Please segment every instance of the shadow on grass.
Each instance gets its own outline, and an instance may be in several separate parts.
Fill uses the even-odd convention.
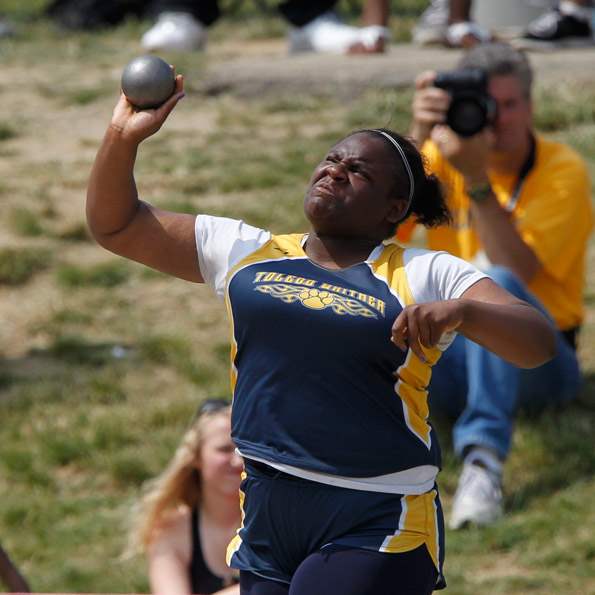
[[[526,463],[529,480],[518,479],[519,485],[506,500],[506,506],[510,511],[527,509],[533,501],[546,497],[592,477],[595,473],[595,451],[592,447],[592,438],[595,431],[595,416],[592,409],[587,411],[579,400],[564,409],[547,411],[537,416],[521,419],[525,433],[529,434],[530,442]]]
[[[0,391],[20,382],[33,382],[46,378],[51,378],[61,374],[64,369],[70,369],[74,366],[78,366],[90,368],[100,368],[115,361],[123,359],[132,355],[133,351],[130,347],[110,342],[93,342],[74,335],[57,338],[49,347],[43,349],[35,348],[20,358],[0,359]]]
[[[595,372],[590,372],[584,376],[584,383],[580,394],[577,400],[577,406],[594,413],[590,414],[595,416]]]
[[[37,405],[61,404],[65,407],[72,403],[73,395],[80,401],[109,404],[126,400],[126,396],[122,386],[122,377],[125,370],[127,356],[133,351],[118,344],[105,342],[99,343],[88,342],[76,337],[58,339],[47,349],[36,349],[19,358],[0,359],[0,404],[4,413],[11,411],[25,412]]]
[[[165,366],[173,369],[184,378],[198,386],[215,382],[218,372],[195,356],[188,343],[181,338],[169,336],[149,336],[132,345],[106,341],[94,341],[78,335],[65,335],[56,338],[45,348],[32,350],[21,358],[0,359],[0,401],[5,405],[13,401],[19,401],[19,407],[23,408],[36,401],[53,402],[63,401],[65,394],[75,386],[89,388],[93,394],[105,392],[122,395],[122,378],[127,370],[145,365],[152,369],[156,366]]]

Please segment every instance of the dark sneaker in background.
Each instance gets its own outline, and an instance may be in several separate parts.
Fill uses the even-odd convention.
[[[545,13],[529,24],[523,38],[516,41],[515,46],[530,49],[534,47],[544,49],[562,47],[578,47],[594,45],[593,33],[589,21],[578,18],[573,15],[561,13],[557,8]]]

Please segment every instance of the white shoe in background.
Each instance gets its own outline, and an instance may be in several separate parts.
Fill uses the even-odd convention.
[[[449,19],[449,0],[432,0],[430,4],[421,15],[412,32],[412,40],[414,43],[422,46],[443,44],[445,42]]]
[[[465,462],[454,498],[449,527],[456,530],[470,524],[481,526],[491,525],[501,518],[503,513],[502,498],[501,475],[475,462]]]
[[[163,50],[168,51],[190,51],[202,49],[206,42],[206,27],[190,14],[185,12],[164,12],[159,15],[155,24],[141,37],[141,44],[143,48],[149,51]]]
[[[449,25],[446,32],[446,41],[449,46],[457,48],[468,48],[478,44],[489,42],[492,38],[491,32],[474,22],[470,21],[453,23]]]
[[[310,52],[316,52],[341,54],[346,53],[354,46],[360,44],[367,48],[371,48],[381,39],[389,39],[389,33],[386,27],[379,26],[357,27],[348,25],[342,22],[334,12],[330,11],[319,16],[304,26],[291,28],[289,32],[289,53]]]

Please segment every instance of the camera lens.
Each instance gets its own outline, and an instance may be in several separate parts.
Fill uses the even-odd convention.
[[[466,97],[458,96],[452,101],[447,114],[447,124],[457,134],[464,137],[470,137],[482,130],[487,125],[488,115],[486,105],[475,97]]]
[[[488,80],[487,73],[481,69],[467,68],[453,71],[438,73],[434,81],[434,86],[441,88],[449,92],[451,96],[451,102],[447,114],[446,123],[457,134],[464,137],[469,137],[475,135],[489,124],[495,120],[497,106],[495,101],[489,94],[487,88]]]

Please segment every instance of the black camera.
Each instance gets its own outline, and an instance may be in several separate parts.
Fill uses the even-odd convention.
[[[496,102],[487,92],[488,80],[486,72],[478,68],[468,68],[464,69],[438,73],[434,81],[434,86],[448,91],[451,95],[451,102],[447,114],[446,123],[454,132],[463,137],[469,137],[476,134],[494,121],[496,116]]]

